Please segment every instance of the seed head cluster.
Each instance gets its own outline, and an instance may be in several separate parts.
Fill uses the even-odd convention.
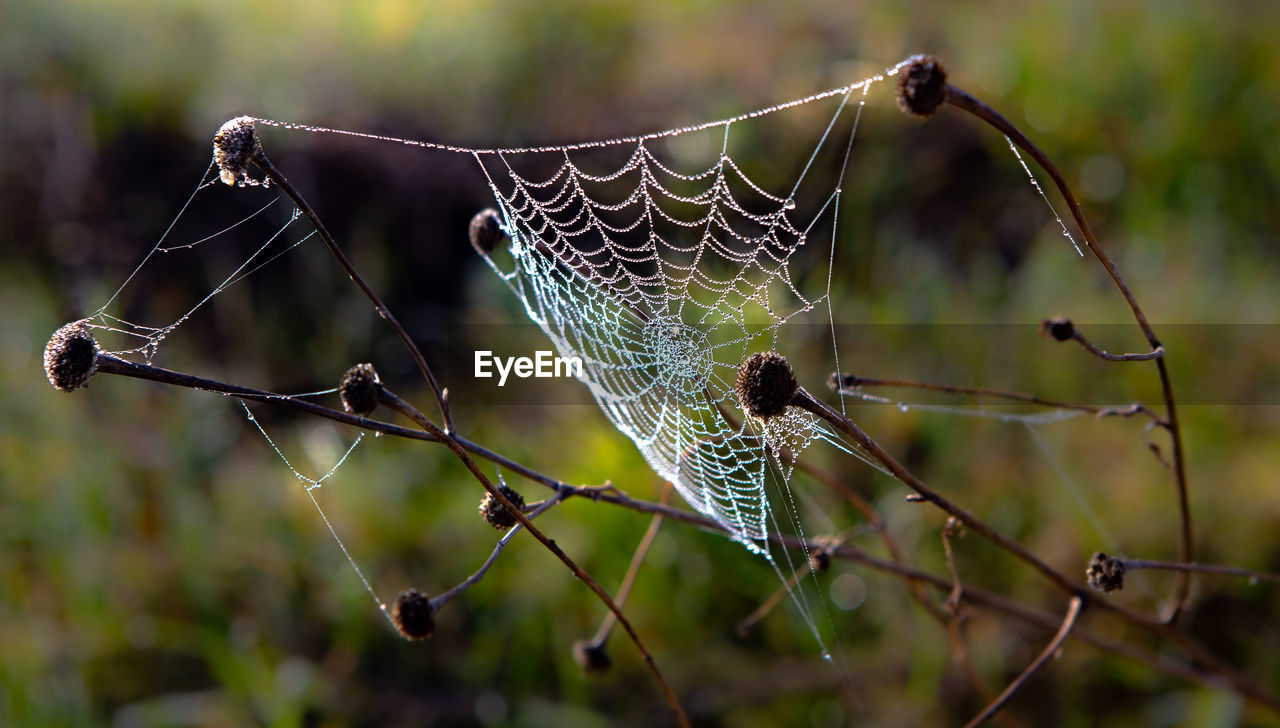
[[[946,71],[937,59],[929,55],[917,55],[908,59],[908,65],[899,70],[897,85],[897,100],[900,107],[906,113],[927,117],[933,114],[946,99],[947,89]]]
[[[391,615],[397,629],[405,639],[414,641],[425,639],[434,633],[434,610],[427,595],[412,588],[399,594],[393,606]]]
[[[1096,590],[1108,593],[1120,590],[1124,587],[1125,563],[1102,552],[1096,552],[1092,558],[1086,572],[1087,580],[1090,587]]]
[[[577,642],[573,645],[573,655],[576,662],[585,673],[600,673],[609,670],[612,664],[611,658],[605,650],[604,645],[585,640]]]
[[[473,217],[469,226],[469,239],[474,249],[482,255],[487,255],[493,252],[504,236],[497,211],[491,208],[486,208]]]
[[[216,133],[213,140],[214,159],[220,170],[220,178],[226,185],[234,185],[244,179],[249,163],[260,148],[260,143],[256,135],[253,117],[241,116],[227,121]]]
[[[378,390],[381,385],[378,375],[372,364],[363,363],[352,366],[344,373],[339,384],[339,393],[344,409],[348,412],[366,416],[374,411],[378,404]]]
[[[790,365],[784,356],[774,351],[752,354],[740,367],[735,388],[740,402],[748,414],[759,419],[767,419],[783,413],[797,391],[798,384]]]
[[[1072,339],[1075,335],[1073,322],[1068,318],[1061,316],[1042,320],[1040,328],[1042,335],[1048,336],[1059,342],[1063,342]]]
[[[60,391],[69,392],[85,386],[97,369],[99,347],[88,326],[83,320],[63,325],[54,333],[48,342],[44,351],[43,362],[47,378],[52,385]]]
[[[491,494],[487,493],[479,504],[478,510],[486,523],[499,530],[506,530],[514,526],[518,521],[515,515]],[[512,488],[504,484],[499,484],[498,489],[512,504],[518,508],[523,509],[525,504],[523,496]]]

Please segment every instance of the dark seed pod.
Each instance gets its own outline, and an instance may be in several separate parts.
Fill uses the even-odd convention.
[[[947,91],[946,71],[937,59],[929,55],[917,55],[910,58],[907,65],[899,70],[897,85],[897,100],[900,107],[904,112],[925,117],[931,116],[945,100]]]
[[[600,673],[609,670],[612,664],[611,658],[606,651],[603,644],[595,644],[586,640],[576,642],[573,646],[573,655],[575,660],[584,672],[591,673]]]
[[[99,347],[85,321],[77,321],[63,326],[54,333],[48,342],[44,351],[43,362],[47,378],[56,389],[66,392],[73,391],[86,385],[96,370],[98,361]]]
[[[399,594],[393,606],[391,615],[397,629],[405,639],[413,641],[424,639],[432,635],[434,630],[434,610],[427,595],[412,588]]]
[[[493,252],[505,235],[501,227],[499,215],[497,211],[491,208],[487,208],[476,214],[472,219],[469,226],[469,238],[472,245],[480,254],[487,255]]]
[[[499,530],[506,530],[514,526],[518,521],[515,516],[499,501],[492,494],[486,493],[479,505],[478,510],[487,524]],[[505,484],[499,484],[498,489],[516,508],[524,509],[525,501],[522,495]]]
[[[1062,342],[1072,339],[1075,335],[1073,323],[1069,318],[1061,316],[1047,319],[1041,322],[1040,330],[1042,335],[1049,336],[1057,341]]]
[[[831,556],[830,551],[823,549],[813,551],[809,558],[810,567],[811,571],[818,573],[826,571],[830,567],[831,561]]]
[[[792,400],[798,388],[798,384],[787,358],[776,352],[755,353],[740,366],[735,388],[740,402],[747,413],[759,419],[766,419],[781,414]]]
[[[339,384],[339,394],[345,411],[365,416],[373,412],[378,405],[380,380],[372,364],[363,363],[352,366],[344,373]]]
[[[257,137],[253,117],[241,116],[227,121],[216,133],[213,140],[214,159],[220,170],[220,178],[226,185],[234,185],[244,179],[249,163],[260,148],[260,143]]]
[[[1126,569],[1125,563],[1102,552],[1098,552],[1093,556],[1086,572],[1088,583],[1091,588],[1105,593],[1109,593],[1123,589]]]

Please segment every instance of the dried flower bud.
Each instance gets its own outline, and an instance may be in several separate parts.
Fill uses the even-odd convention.
[[[830,567],[831,561],[831,552],[825,548],[813,551],[810,555],[809,562],[811,571],[818,573],[826,571]]]
[[[380,380],[372,364],[363,363],[352,366],[344,373],[339,384],[339,393],[344,409],[348,412],[366,416],[374,411],[378,405]]]
[[[1088,583],[1091,588],[1106,593],[1117,591],[1123,588],[1126,568],[1125,563],[1102,552],[1097,552],[1093,556],[1086,572]]]
[[[897,85],[897,100],[900,107],[904,112],[926,117],[932,115],[945,100],[947,91],[946,71],[937,59],[929,55],[916,55],[908,59],[908,65],[899,70]]]
[[[1060,342],[1071,340],[1075,335],[1073,323],[1069,318],[1062,316],[1042,320],[1040,330],[1042,335],[1049,336]]]
[[[596,644],[590,641],[578,641],[573,646],[574,659],[584,672],[591,673],[605,672],[611,668],[612,661],[603,644]]]
[[[499,530],[506,530],[514,526],[518,521],[515,516],[495,497],[487,492],[479,505],[478,510],[485,522]],[[504,484],[499,484],[498,489],[514,506],[523,510],[525,501],[522,495],[510,487]]]
[[[260,148],[260,143],[256,135],[253,117],[241,116],[227,121],[216,133],[213,140],[214,159],[220,170],[220,178],[226,185],[234,185],[244,179],[249,163]]]
[[[492,208],[486,208],[473,217],[469,226],[469,239],[474,249],[482,255],[487,255],[493,252],[505,235],[502,229],[498,212]]]
[[[86,322],[82,320],[64,325],[55,332],[48,342],[44,351],[43,362],[46,375],[50,383],[58,390],[69,392],[85,386],[97,369],[99,347]]]
[[[748,414],[759,419],[766,419],[781,414],[792,400],[798,388],[796,379],[789,363],[785,357],[774,351],[752,354],[740,367],[735,388],[740,402]]]
[[[399,594],[392,608],[391,616],[398,631],[405,639],[414,641],[424,639],[432,635],[434,630],[434,609],[428,596],[414,589],[410,589]]]

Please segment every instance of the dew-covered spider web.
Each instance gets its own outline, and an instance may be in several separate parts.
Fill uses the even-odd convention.
[[[621,143],[628,155],[620,167],[597,174],[582,168],[570,150],[559,150],[563,160],[550,175],[534,179],[519,173],[506,152],[483,161],[509,241],[509,256],[485,255],[486,262],[504,281],[563,357],[577,357],[584,365],[580,378],[610,421],[637,446],[650,466],[674,487],[689,505],[720,523],[732,537],[757,553],[768,554],[770,504],[764,490],[768,455],[785,450],[796,456],[815,438],[833,438],[814,415],[793,408],[776,417],[754,422],[746,416],[734,386],[739,367],[750,354],[777,349],[779,329],[798,316],[814,310],[828,300],[825,288],[808,295],[801,291],[792,268],[792,255],[810,243],[811,229],[838,204],[839,189],[828,189],[813,211],[795,214],[809,167],[787,188],[771,192],[746,173],[727,152],[734,125],[728,122],[695,133],[721,135],[719,154],[707,168],[673,170],[651,150],[652,139]],[[830,141],[851,96],[869,86],[845,91],[835,116],[816,142],[814,154]],[[841,139],[848,146],[857,126],[857,114]]]
[[[783,335],[794,321],[828,322],[830,358],[819,372],[798,372],[801,385],[820,383],[841,365],[830,298],[843,186],[856,163],[855,142],[871,89],[898,71],[898,66],[864,81],[735,117],[639,136],[545,147],[469,148],[262,119],[257,126],[346,135],[472,156],[492,195],[506,243],[480,254],[561,356],[582,361],[578,376],[612,426],[632,441],[654,472],[673,485],[689,506],[716,521],[733,538],[780,569],[775,543],[784,530],[803,533],[789,487],[794,462],[817,440],[881,467],[811,414],[794,407],[766,420],[748,416],[734,385],[739,368],[751,354],[786,349]],[[296,248],[315,243],[315,231],[288,198],[253,175],[239,178],[239,190],[228,190],[212,165],[166,234],[115,294],[89,318],[96,327],[124,335],[130,344],[114,350],[152,361],[166,337],[211,300]],[[237,235],[260,241],[207,293],[165,325],[135,323],[112,306],[140,270],[169,254],[202,250]],[[795,114],[770,130],[791,134],[798,156],[748,168],[733,152],[760,142],[759,123]],[[225,205],[228,191],[242,196],[243,213],[231,224],[208,230],[175,230],[193,204]],[[1058,412],[1036,415],[994,414],[1032,428],[1078,414]],[[334,471],[317,480],[302,476],[271,438],[267,440],[312,494]],[[386,607],[356,568],[376,602]],[[328,391],[290,396],[332,396]],[[812,629],[811,611],[800,605]]]

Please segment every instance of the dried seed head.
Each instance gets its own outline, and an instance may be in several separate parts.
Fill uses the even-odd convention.
[[[1042,335],[1049,336],[1057,341],[1062,342],[1072,339],[1075,335],[1073,323],[1068,317],[1061,316],[1046,319],[1041,322],[1040,330]]]
[[[760,419],[766,419],[781,414],[792,400],[798,388],[798,384],[790,365],[784,356],[774,351],[752,354],[740,367],[735,387],[740,402],[748,414]]]
[[[505,234],[502,229],[498,212],[491,208],[486,208],[473,217],[469,226],[469,238],[473,248],[482,255],[487,255],[493,252],[499,242],[504,238]]]
[[[831,555],[830,551],[825,549],[816,550],[812,552],[809,558],[810,569],[816,573],[823,572],[830,568],[831,560]]]
[[[897,100],[900,107],[904,112],[925,117],[931,116],[945,100],[947,91],[946,71],[937,59],[929,55],[916,55],[908,59],[908,65],[899,70],[897,85]]]
[[[518,522],[515,516],[499,501],[492,494],[486,493],[479,505],[478,510],[485,522],[499,530],[507,530]],[[523,510],[525,501],[522,495],[505,484],[499,484],[498,489],[514,506]]]
[[[244,179],[249,163],[260,148],[260,143],[256,135],[253,117],[241,116],[228,121],[218,130],[213,139],[214,159],[220,170],[220,178],[226,185],[234,185]]]
[[[381,385],[378,375],[372,364],[364,363],[352,366],[344,373],[339,384],[339,394],[345,411],[365,416],[373,412],[378,404],[378,390]]]
[[[413,641],[424,639],[432,635],[434,630],[434,610],[427,595],[412,588],[399,594],[392,608],[392,618],[398,631],[405,639]]]
[[[591,673],[605,672],[611,668],[612,662],[611,658],[606,651],[603,644],[595,644],[590,641],[578,641],[573,646],[574,659],[584,672]]]
[[[1091,588],[1105,593],[1109,593],[1123,589],[1124,584],[1125,563],[1102,552],[1096,552],[1092,558],[1086,572],[1088,583]]]
[[[43,358],[44,368],[49,382],[58,390],[69,392],[85,386],[97,369],[99,347],[86,322],[82,320],[64,325],[55,332],[46,345]]]

